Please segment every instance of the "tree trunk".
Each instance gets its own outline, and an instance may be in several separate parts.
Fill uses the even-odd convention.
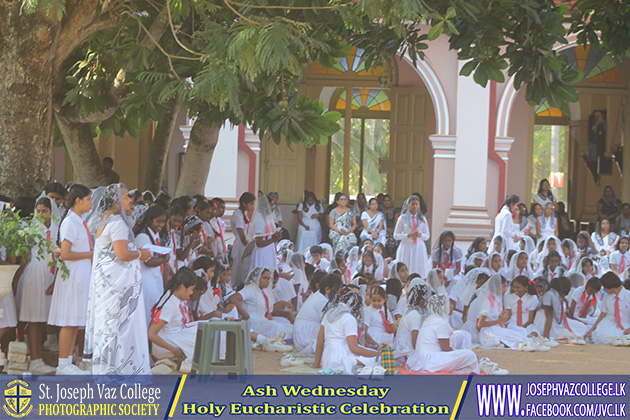
[[[58,25],[54,16],[48,16],[42,11],[26,16],[20,16],[21,1],[0,1],[0,63],[2,70],[0,82],[0,193],[15,199],[20,196],[37,196],[51,178],[51,142],[52,114],[51,99],[53,78],[51,71],[54,47],[57,41]]]
[[[211,125],[211,123],[205,119],[198,118],[193,125],[182,171],[177,187],[175,196],[202,194],[203,196],[213,154],[218,141],[220,127]]]
[[[67,150],[77,175],[77,182],[91,188],[94,187],[107,185],[105,174],[93,140],[89,124],[75,122],[70,120],[60,113],[55,113],[56,120],[64,139]]]
[[[171,109],[160,121],[156,128],[151,145],[148,163],[145,174],[144,190],[149,190],[156,195],[160,193],[172,136],[174,130],[177,117],[180,100],[180,95],[165,104]]]

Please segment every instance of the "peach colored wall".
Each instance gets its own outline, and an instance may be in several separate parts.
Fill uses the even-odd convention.
[[[531,180],[527,178],[528,168],[532,164],[528,160],[529,139],[528,139],[530,107],[525,100],[525,93],[524,88],[519,90],[514,104],[512,109],[508,131],[508,135],[514,138],[508,157],[506,194],[517,194],[523,203],[528,204],[527,199],[527,194]]]

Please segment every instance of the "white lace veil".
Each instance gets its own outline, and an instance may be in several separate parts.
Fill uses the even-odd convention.
[[[434,294],[447,293],[445,288],[440,281],[439,274],[442,273],[442,270],[437,268],[429,271],[428,276],[427,274],[426,282],[429,286]]]
[[[252,240],[256,237],[263,237],[276,232],[276,226],[268,199],[265,194],[258,198],[255,210],[252,216],[252,226],[249,231],[248,240]]]
[[[415,310],[422,314],[425,314],[428,301],[431,294],[431,290],[429,286],[425,281],[420,278],[414,278],[410,283],[407,292],[407,307],[405,311],[405,314],[411,311]],[[421,302],[424,302],[424,306],[421,305]]]
[[[460,297],[460,303],[465,306],[468,306],[475,295],[477,291],[477,279],[480,274],[490,275],[489,271],[484,268],[476,268],[471,270],[465,275],[464,280],[466,286]]]
[[[439,293],[441,294],[436,294],[430,297],[427,306],[429,315],[427,319],[424,321],[423,326],[431,326],[437,323],[442,323],[448,319],[449,314],[450,310],[449,306],[450,304],[448,295],[444,293]]]
[[[502,278],[499,274],[495,274],[490,277],[482,286],[477,292],[478,297],[482,298],[488,301],[489,306],[497,308],[498,312],[501,313],[503,309],[503,297]]]
[[[338,291],[330,302],[326,306],[324,309],[324,316],[328,323],[333,323],[339,319],[343,315],[350,312],[357,320],[358,327],[361,327],[363,323],[364,304],[358,287],[354,285],[343,285]]]
[[[305,272],[305,264],[303,255],[299,253],[294,253],[290,256],[289,263],[289,267],[294,271],[294,276],[292,279],[293,284],[300,286],[300,293],[306,292],[310,286]]]
[[[253,285],[257,286],[254,289],[262,295],[262,290],[260,287],[260,280],[262,276],[265,271],[269,271],[271,274],[271,270],[267,267],[257,266],[249,272],[245,280],[244,286]],[[264,290],[266,295],[268,299],[271,299],[271,294],[273,285],[273,281],[270,281],[268,286]],[[270,300],[270,306],[272,303]]]
[[[501,256],[503,261],[503,266],[507,258],[507,254],[509,250],[508,243],[509,238],[507,238],[504,234],[498,233],[492,239],[489,247],[490,249],[490,255],[493,253],[497,253]],[[495,247],[495,239],[499,237],[501,238],[501,249],[496,251]]]
[[[333,249],[331,245],[327,243],[321,243],[320,246],[325,252],[327,250],[329,253],[329,262],[333,262],[331,261],[334,260],[334,256]],[[325,257],[322,253],[322,258],[326,258]]]
[[[409,211],[409,203],[412,201],[416,201],[420,204],[420,201],[417,196],[411,195],[405,201],[402,208],[400,216],[403,220],[406,225],[413,226],[412,216],[417,216],[417,223],[419,224],[422,218],[419,208],[417,213],[413,214]]]
[[[120,184],[111,184],[103,188],[99,187],[93,192],[92,199],[93,205],[86,219],[90,232],[94,235],[98,229],[106,224],[112,216],[120,216],[126,223],[130,230],[130,242],[133,242],[133,231],[134,223],[131,216],[127,215],[123,208],[123,191],[128,190],[127,185]],[[119,208],[114,212],[114,207]]]
[[[287,252],[293,244],[290,240],[284,239],[278,242],[277,251],[279,259],[282,260],[287,254]],[[288,258],[287,256],[287,260],[288,262]]]

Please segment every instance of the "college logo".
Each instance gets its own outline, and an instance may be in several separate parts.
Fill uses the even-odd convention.
[[[6,404],[3,407],[6,413],[11,417],[20,418],[29,414],[33,408],[31,404],[30,405],[32,391],[27,383],[18,379],[9,383],[6,388],[4,394]]]

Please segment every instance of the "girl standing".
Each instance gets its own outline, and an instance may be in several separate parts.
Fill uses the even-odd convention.
[[[231,230],[234,234],[235,238],[234,243],[231,249],[230,256],[234,262],[234,267],[232,273],[232,287],[235,288],[242,284],[247,274],[248,267],[244,267],[242,260],[244,250],[248,243],[248,237],[250,234],[250,221],[247,214],[253,210],[256,197],[251,192],[244,192],[239,199],[239,208],[235,210],[231,218]]]
[[[332,209],[328,218],[328,222],[330,230],[329,235],[333,245],[335,254],[340,251],[348,252],[357,243],[357,239],[353,232],[356,230],[356,222],[351,210],[348,206],[348,197],[344,194],[340,194],[337,199],[336,203],[336,207]]]
[[[262,266],[274,270],[278,268],[276,243],[282,239],[282,234],[280,230],[277,230],[269,203],[267,197],[263,195],[258,200],[257,206],[252,218],[251,236],[249,239],[254,241],[254,246],[250,261],[250,272],[254,267]]]
[[[322,234],[319,218],[324,210],[313,192],[305,191],[304,200],[298,207],[298,231],[296,245],[297,252],[302,252],[321,242]]]
[[[86,331],[85,354],[92,355],[92,373],[100,375],[146,375],[150,373],[150,359],[146,333],[147,329],[142,286],[143,281],[140,269],[140,262],[147,262],[151,257],[150,251],[143,249],[137,250],[133,238],[130,216],[133,209],[133,198],[124,184],[112,184],[106,188],[104,196],[96,206],[91,216],[100,222],[95,234],[94,266],[91,280]]]
[[[65,263],[69,271],[69,275],[67,279],[60,278],[55,281],[48,322],[48,324],[61,327],[59,334],[59,363],[56,373],[60,375],[87,374],[72,364],[72,356],[79,328],[85,327],[87,316],[87,305],[90,285],[93,251],[93,244],[91,235],[86,223],[81,216],[91,210],[92,205],[90,189],[77,183],[70,189],[68,203],[69,209],[61,224],[59,237],[61,250],[60,257]]]
[[[170,259],[170,254],[161,255],[155,254],[147,261],[140,264],[140,268],[142,279],[142,286],[144,298],[144,306],[146,318],[146,324],[150,324],[151,314],[151,309],[163,294],[164,290],[164,268]],[[166,224],[166,212],[160,205],[154,205],[146,212],[141,232],[136,237],[136,246],[140,249],[149,245],[153,245],[162,246],[160,235]]]
[[[426,247],[424,242],[430,238],[428,224],[425,218],[419,211],[420,205],[420,201],[417,197],[412,195],[406,201],[406,209],[398,220],[394,235],[395,239],[401,241],[397,251],[396,260],[405,264],[408,268],[410,273],[418,273],[423,279],[427,276],[429,269]]]
[[[382,213],[378,209],[378,203],[376,198],[371,198],[368,203],[368,207],[361,215],[361,221],[363,228],[360,235],[360,240],[371,239],[373,243],[379,243],[385,246],[386,240],[385,221]]]
[[[54,267],[50,267],[47,259],[38,256],[38,249],[32,249],[30,255],[30,259],[26,266],[20,279],[21,285],[19,312],[19,321],[28,323],[26,330],[31,356],[29,371],[34,374],[54,374],[56,369],[45,364],[41,358],[42,338],[45,331],[50,308],[51,294],[55,271]],[[42,197],[36,202],[35,213],[37,217],[33,219],[33,224],[41,226],[46,239],[55,243],[57,238],[60,216],[54,199],[47,197]],[[4,318],[9,318],[9,312],[5,311]],[[51,249],[46,252],[52,253]]]

